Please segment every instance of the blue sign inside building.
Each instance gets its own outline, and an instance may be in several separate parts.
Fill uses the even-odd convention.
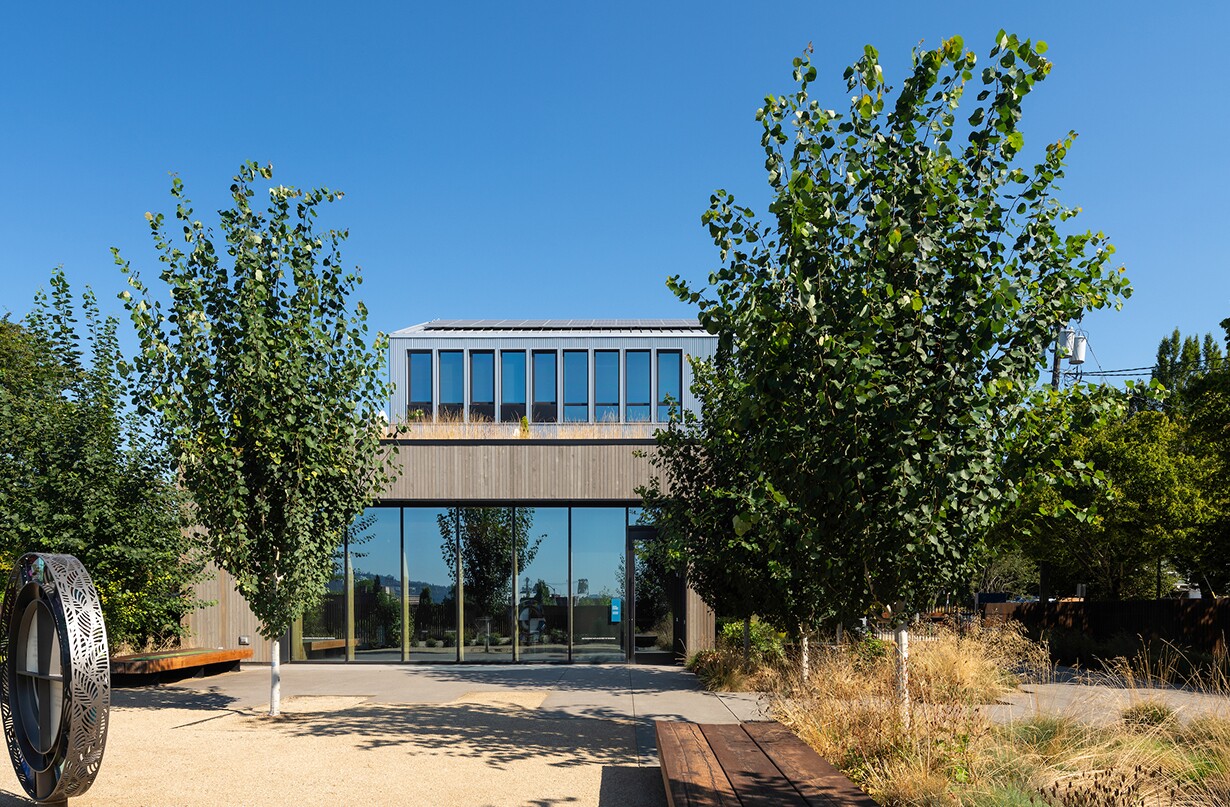
[[[621,622],[621,618],[622,602],[621,598],[612,598],[610,609],[610,620],[612,624]]]

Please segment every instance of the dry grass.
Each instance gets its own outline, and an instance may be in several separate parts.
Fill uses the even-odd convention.
[[[1040,715],[1006,725],[994,725],[979,704],[993,702],[1023,678],[1045,677],[1050,669],[1045,647],[1029,642],[1018,630],[975,627],[961,634],[951,630],[911,643],[910,688],[913,701],[907,720],[896,698],[892,648],[869,643],[822,646],[813,651],[811,673],[804,683],[795,668],[776,672],[779,685],[771,695],[775,715],[888,807],[942,805],[1059,805],[1066,807],[1149,805],[1169,807],[1230,807],[1230,721],[1205,717],[1183,723],[1165,706],[1142,696],[1112,725],[1093,726],[1072,715]]]

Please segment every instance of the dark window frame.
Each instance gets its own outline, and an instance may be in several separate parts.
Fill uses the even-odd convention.
[[[594,391],[594,416],[595,422],[619,422],[622,417],[620,396],[623,380],[623,371],[620,351],[616,349],[595,349],[593,363]],[[611,401],[600,400],[598,390],[598,357],[611,355],[615,357],[614,365],[615,371],[615,400]],[[614,411],[616,417],[612,420],[608,418],[604,420],[599,414],[600,410]]]
[[[562,371],[562,384],[564,393],[562,403],[565,422],[589,422],[590,377],[590,368],[589,349],[564,349],[562,353],[561,367]],[[568,359],[570,355],[583,357],[584,365],[582,390],[583,388],[583,400],[571,400],[568,396],[568,382],[570,377],[568,371]],[[568,417],[570,413],[577,413],[579,408],[584,411],[583,417],[577,418]]]
[[[468,379],[469,407],[469,419],[472,421],[480,418],[484,420],[494,421],[495,415],[496,381],[495,350],[469,350],[469,375]],[[490,379],[491,400],[477,401],[474,396],[475,374],[474,358],[478,356],[487,356],[491,358],[490,373]]]
[[[453,417],[460,419],[464,416],[466,392],[466,384],[465,380],[466,370],[465,351],[460,349],[451,350],[439,350],[437,358],[441,379],[440,388],[438,392],[439,400],[437,405],[440,418]],[[443,376],[444,359],[445,355],[451,356],[455,355],[461,357],[460,368],[462,374],[460,386],[460,401],[444,401]]]
[[[654,358],[656,373],[656,388],[655,392],[657,421],[666,422],[669,418],[669,405],[665,402],[662,386],[663,375],[662,370],[661,357],[665,355],[677,356],[678,360],[678,374],[676,379],[677,383],[678,395],[674,399],[674,404],[680,412],[682,408],[683,380],[683,352],[679,349],[665,349],[656,351]]]
[[[424,412],[424,419],[430,421],[434,416],[434,372],[435,361],[432,349],[424,350],[407,350],[406,385],[407,394],[406,415],[408,420],[416,410]],[[410,399],[414,386],[413,375],[413,365],[415,356],[427,356],[427,375],[428,399],[424,401],[417,401]]]
[[[527,361],[527,351],[522,348],[507,350],[500,349],[499,354],[500,381],[499,400],[501,422],[519,422],[527,413],[528,386],[526,380],[528,366]],[[515,354],[521,356],[521,368],[520,372],[522,393],[520,401],[512,401],[506,400],[505,392],[507,375],[505,371],[504,357]]]
[[[653,351],[648,349],[629,349],[624,351],[623,363],[624,379],[623,395],[624,401],[623,410],[625,422],[651,422],[653,417]],[[632,401],[630,385],[633,381],[629,366],[629,358],[634,355],[645,355],[647,375],[643,380],[645,384],[646,400]],[[634,419],[629,415],[635,411],[638,415],[643,408],[645,417]]]
[[[558,423],[560,362],[558,349],[537,349],[531,351],[531,370],[530,391],[532,421],[542,423]],[[539,401],[537,393],[538,389],[538,356],[551,356],[553,368],[552,377],[552,401]]]

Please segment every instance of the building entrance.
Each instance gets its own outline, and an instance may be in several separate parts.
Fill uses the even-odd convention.
[[[682,657],[681,639],[683,635],[682,615],[684,585],[682,575],[666,570],[656,550],[657,532],[653,526],[633,525],[628,527],[625,566],[627,570],[628,614],[624,635],[629,661],[645,664],[676,664]]]

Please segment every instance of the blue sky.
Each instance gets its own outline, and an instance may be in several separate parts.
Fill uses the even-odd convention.
[[[1091,347],[1103,369],[1151,364],[1158,339],[1174,327],[1204,333],[1230,314],[1230,281],[1220,235],[1227,231],[1227,100],[1219,58],[1230,12],[1220,3],[818,3],[607,3],[333,4],[303,2],[281,5],[237,3],[127,5],[10,4],[0,26],[0,131],[4,187],[0,199],[0,311],[21,316],[53,267],[62,263],[75,287],[91,284],[109,309],[124,284],[108,253],[114,245],[150,278],[158,270],[143,213],[169,210],[169,172],[182,176],[201,216],[225,204],[230,178],[246,158],[273,163],[278,183],[330,186],[347,192],[329,223],[351,229],[345,258],[363,268],[372,327],[389,331],[435,317],[689,316],[662,284],[670,273],[703,281],[718,259],[699,221],[712,189],[724,186],[761,211],[766,191],[755,110],[766,93],[790,90],[790,60],[812,41],[825,106],[845,105],[841,71],[870,42],[880,49],[889,79],[903,76],[912,46],[959,34],[982,55],[1000,27],[1048,42],[1056,70],[1026,104],[1027,149],[1078,130],[1062,199],[1084,208],[1083,225],[1108,233],[1137,290],[1122,313],[1086,318]]]

